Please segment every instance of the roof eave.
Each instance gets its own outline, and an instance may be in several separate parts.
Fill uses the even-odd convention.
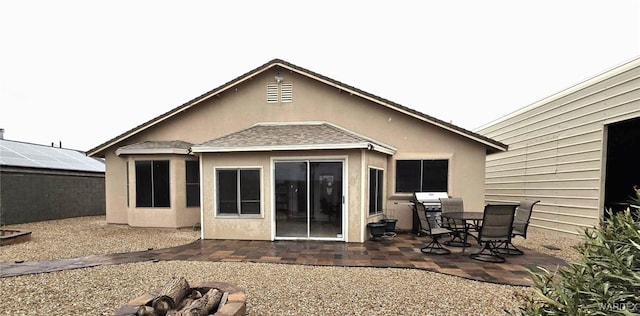
[[[124,148],[120,148],[115,151],[116,156],[124,155],[145,154],[167,154],[186,155],[190,154],[189,149],[173,148],[164,148],[142,149],[138,149],[134,148],[128,149]]]
[[[503,145],[505,146],[495,147],[487,147],[486,153],[489,154],[493,154],[501,152],[506,152],[508,149],[508,145]]]
[[[292,151],[315,150],[331,150],[335,149],[339,150],[350,149],[367,149],[383,153],[389,155],[393,155],[396,151],[393,149],[381,146],[368,142],[364,142],[363,143],[331,144],[294,145],[255,146],[235,147],[231,146],[227,147],[221,146],[193,146],[190,150],[194,153],[215,153],[238,152],[249,152],[272,151]]]
[[[322,76],[313,75],[313,73],[301,71],[283,62],[277,62],[273,65],[277,65],[326,84],[342,90],[351,94],[356,95],[367,100],[384,106],[391,109],[429,123],[481,143],[488,147],[489,147],[496,151],[507,151],[507,146],[496,141],[492,142],[462,131],[442,123],[436,120],[428,119],[430,118],[403,109],[392,103],[370,95],[359,90],[351,88],[347,86],[339,84]]]

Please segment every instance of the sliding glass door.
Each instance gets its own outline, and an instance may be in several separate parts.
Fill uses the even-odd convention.
[[[275,180],[276,238],[285,239],[307,238],[316,239],[343,239],[343,161],[306,160],[284,161],[275,162]]]

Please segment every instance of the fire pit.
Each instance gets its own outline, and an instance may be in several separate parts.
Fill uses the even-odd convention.
[[[0,229],[0,246],[8,245],[13,244],[29,241],[31,238],[31,231],[27,230],[15,229]]]
[[[246,314],[246,294],[243,290],[227,283],[219,282],[198,282],[188,283],[183,277],[170,279],[163,287],[142,295],[130,301],[116,312],[115,316],[176,315],[203,315],[226,316],[240,316]]]

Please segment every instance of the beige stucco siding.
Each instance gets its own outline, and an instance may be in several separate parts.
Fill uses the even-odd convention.
[[[486,171],[486,202],[515,202],[525,198],[541,200],[532,217],[532,225],[562,232],[575,233],[584,227],[596,225],[603,211],[605,151],[606,145],[605,139],[606,125],[640,116],[640,63],[637,61],[598,76],[486,126],[477,132],[509,145],[509,151],[487,156]]]
[[[205,239],[246,239],[273,240],[275,236],[274,227],[273,175],[273,164],[277,161],[306,160],[317,160],[343,161],[346,177],[344,197],[346,203],[343,207],[345,222],[345,241],[354,242],[362,242],[366,238],[364,232],[366,221],[361,215],[365,206],[362,202],[363,187],[360,175],[361,167],[361,156],[366,152],[359,150],[339,151],[329,150],[328,151],[284,152],[232,153],[202,153],[202,188],[209,192],[203,192],[203,227]],[[261,214],[234,216],[216,214],[216,195],[215,172],[216,168],[259,168],[261,172]]]
[[[199,222],[200,207],[186,207],[186,198],[185,161],[195,159],[184,155],[129,155],[118,158],[106,159],[112,164],[108,164],[119,171],[106,179],[107,195],[113,198],[107,199],[107,222],[111,223],[126,224],[136,227],[167,227],[172,228],[192,226]],[[168,160],[170,177],[169,181],[170,199],[170,207],[153,208],[149,207],[136,207],[136,190],[135,161],[146,161],[148,160]],[[128,180],[126,176],[128,170]]]
[[[127,182],[127,160],[120,158],[110,151],[105,157],[105,169],[106,173],[105,180],[106,208],[106,219],[107,223],[122,224],[128,224]]]
[[[212,153],[201,155],[201,166],[203,198],[202,204],[203,218],[202,224],[206,239],[246,239],[271,240],[271,224],[272,216],[270,211],[271,195],[270,159],[268,154],[260,153],[240,153],[224,154]],[[215,172],[216,168],[259,168],[261,177],[261,215],[232,216],[216,216],[216,195]]]
[[[130,205],[128,215],[128,224],[132,226],[173,227],[187,227],[199,222],[200,207],[186,207],[186,200],[185,161],[192,158],[182,155],[135,155],[128,156],[129,170],[129,192]],[[136,185],[135,172],[135,161],[142,161],[145,160],[169,160],[170,188],[170,207],[166,208],[136,207],[136,198],[135,189]]]
[[[433,126],[422,126],[417,120],[413,120],[407,117],[396,117],[388,115],[391,119],[382,124],[389,126],[387,130],[383,130],[379,137],[397,147],[398,151],[389,161],[387,184],[387,208],[399,218],[398,227],[405,229],[411,228],[412,221],[410,208],[405,205],[395,203],[409,200],[411,194],[395,193],[395,169],[397,160],[414,159],[449,159],[448,195],[464,198],[465,210],[482,210],[484,205],[484,161],[486,154],[485,148],[468,140],[456,137],[452,134]],[[391,134],[385,131],[393,131]]]
[[[199,101],[194,105],[140,130],[107,150],[107,218],[109,222],[140,225],[143,218],[164,214],[154,210],[140,210],[126,205],[126,161],[133,158],[123,155],[118,157],[113,153],[119,147],[144,141],[158,141],[179,140],[197,144],[230,134],[262,122],[287,122],[326,121],[356,133],[397,148],[396,154],[392,156],[364,154],[366,160],[361,160],[360,154],[340,152],[335,154],[349,156],[349,185],[366,184],[368,173],[366,169],[370,164],[384,167],[387,186],[385,193],[387,209],[399,219],[397,227],[401,229],[411,229],[411,212],[407,206],[393,203],[410,199],[411,194],[395,194],[395,161],[399,159],[449,159],[449,175],[448,194],[463,197],[466,209],[481,210],[484,204],[484,178],[486,145],[429,123],[420,119],[283,68],[277,67],[261,73]],[[260,219],[248,219],[240,224],[233,220],[223,220],[215,224],[203,223],[206,233],[233,238],[266,238],[271,236],[270,218],[265,221]],[[361,194],[367,190],[361,186],[349,190],[349,223],[356,226],[349,230],[348,240],[363,240],[356,232],[366,235],[364,223],[378,219],[354,213],[354,209],[367,211],[367,197]],[[285,82],[293,84],[293,101],[286,103],[266,103],[266,86],[278,72],[283,77]],[[263,182],[268,183],[270,170],[267,161],[269,156],[260,154],[256,157],[249,155],[241,159],[248,159],[247,163],[263,166]],[[165,226],[187,224],[181,219],[165,220],[155,219]],[[205,177],[202,187],[205,193],[212,188],[206,173],[212,171],[202,170]],[[204,209],[206,218],[211,197],[205,194]],[[272,198],[268,186],[264,186],[264,199]],[[214,166],[205,153],[205,167],[210,169]],[[262,206],[267,209],[263,216],[269,216],[270,200]],[[176,181],[182,177],[175,169]],[[132,176],[133,168],[131,164],[128,176]],[[248,229],[232,230],[246,225]],[[130,186],[129,195],[134,197],[134,193]],[[189,213],[188,219],[193,220],[193,215]],[[172,160],[172,165],[179,162]]]
[[[389,162],[390,158],[386,155],[370,151],[363,151],[362,152],[361,166],[358,168],[363,171],[359,180],[362,184],[360,187],[360,194],[362,209],[361,214],[354,214],[353,218],[359,217],[358,221],[362,225],[358,227],[362,240],[368,239],[368,232],[365,224],[380,221],[385,216],[392,218],[398,219],[398,215],[408,222],[403,227],[409,227],[408,217],[406,220],[404,214],[396,214],[393,202],[389,200],[389,194],[388,190],[383,190],[383,214],[369,214],[370,201],[369,200],[369,190],[370,178],[369,169],[372,168],[384,171],[385,189],[390,181],[390,171]],[[397,228],[401,227],[398,223]]]

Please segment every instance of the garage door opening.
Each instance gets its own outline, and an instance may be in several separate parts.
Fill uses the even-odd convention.
[[[615,212],[619,212],[626,209],[630,204],[630,197],[635,196],[634,186],[640,187],[640,167],[638,153],[640,146],[640,118],[633,119],[608,125],[607,128],[607,137],[605,183],[605,209],[611,209]],[[634,213],[639,214],[636,208]]]

